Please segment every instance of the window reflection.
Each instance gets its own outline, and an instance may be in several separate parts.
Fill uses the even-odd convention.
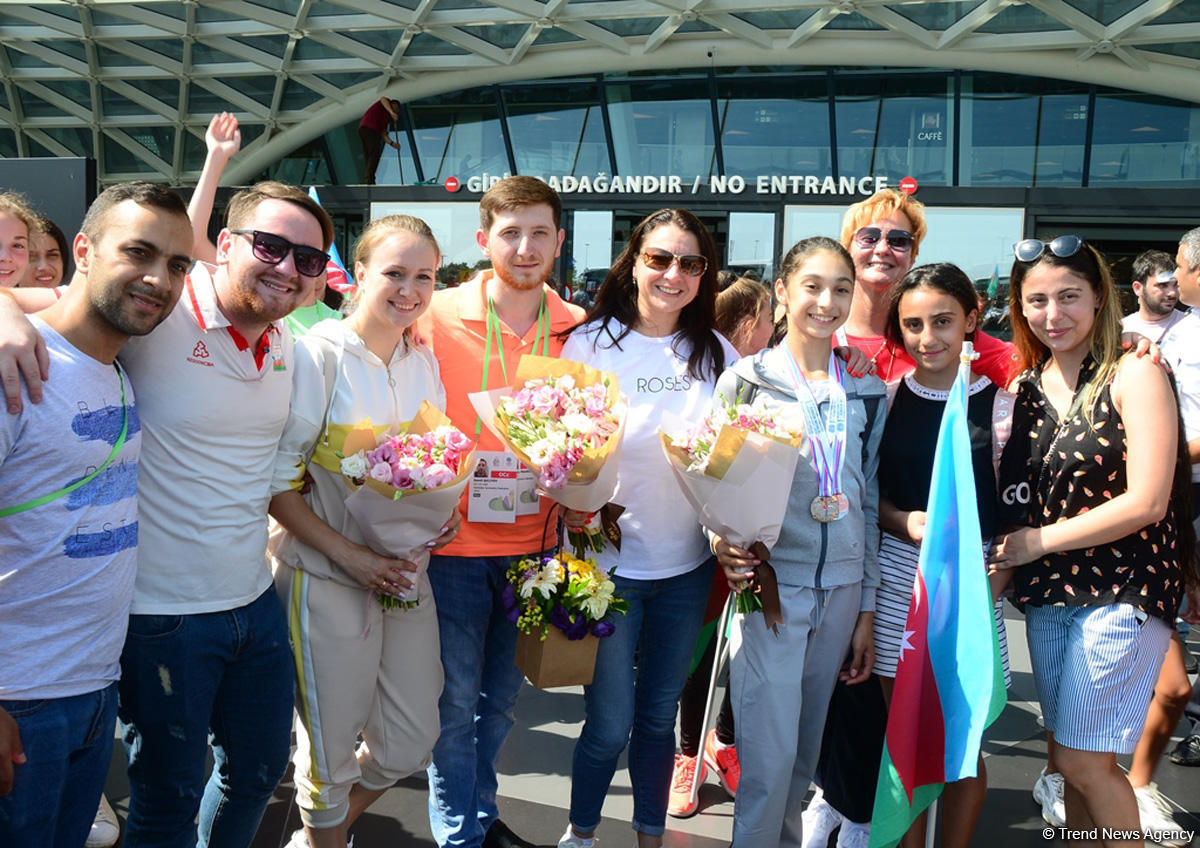
[[[811,174],[823,177],[832,175],[829,125],[828,88],[825,73],[799,77],[718,81],[718,106],[725,174],[752,177],[760,175]]]
[[[952,178],[953,156],[953,128],[952,124],[953,76],[944,73],[933,76],[890,76],[882,80],[878,77],[838,77],[836,97],[839,175],[885,175],[893,185],[906,176],[914,176],[923,185],[950,185]]]
[[[1043,94],[1041,102],[1034,186],[1063,185],[1078,186],[1082,184],[1083,157],[1087,123],[1088,97],[1086,90],[1081,90],[1076,93]],[[1058,84],[1057,89],[1067,88],[1070,84]]]
[[[503,95],[518,173],[544,176],[569,174],[577,176],[612,172],[604,133],[599,94],[596,85],[579,84],[570,86],[517,87],[504,89]]]
[[[1089,185],[1122,184],[1150,185],[1167,182],[1177,184],[1182,180],[1193,182],[1200,178],[1200,116],[1195,107],[1153,96],[1113,92],[1097,94],[1089,179]]]
[[[680,79],[666,81],[608,84],[607,91],[617,170],[619,174],[684,175],[711,176],[715,163],[712,114],[706,78]]]
[[[418,150],[426,180],[444,181],[450,175],[464,182],[467,178],[485,173],[500,175],[510,170],[496,105],[494,89],[487,87],[442,95],[415,102],[409,106]]]
[[[1029,80],[1005,75],[977,74],[963,76],[961,105],[962,151],[960,162],[960,180],[962,185],[1032,185],[1037,141],[1038,96],[1030,91]]]

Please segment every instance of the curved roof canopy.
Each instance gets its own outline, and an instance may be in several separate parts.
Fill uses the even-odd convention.
[[[0,130],[0,155],[88,155],[97,158],[102,182],[147,176],[179,184],[194,181],[204,158],[203,131],[212,112],[235,111],[243,126],[243,151],[225,174],[230,183],[251,179],[270,163],[333,127],[355,119],[382,93],[404,101],[495,82],[606,72],[723,65],[889,66],[979,69],[1082,81],[1200,102],[1200,3],[1175,0],[948,0],[944,2],[729,0],[247,0],[76,0],[72,2],[0,1],[0,118],[10,130]]]

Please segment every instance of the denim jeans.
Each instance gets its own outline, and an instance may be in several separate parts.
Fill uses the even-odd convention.
[[[123,843],[126,848],[148,846],[242,848],[250,845],[267,804],[285,770],[289,754],[294,685],[285,619],[273,586],[252,603],[232,610],[188,615],[132,615],[123,654],[119,714],[124,743],[129,760],[130,811]],[[205,783],[206,750],[211,742],[215,763],[210,779]]]
[[[7,795],[0,795],[0,844],[8,848],[79,848],[87,838],[108,773],[113,747],[113,731],[117,708],[117,686],[115,682],[102,689],[81,695],[50,699],[0,701],[0,706],[16,720],[27,763],[14,766],[14,789]]]
[[[524,676],[514,664],[516,629],[506,616],[501,597],[507,569],[516,557],[470,557],[432,556],[428,571],[437,607],[445,685],[439,703],[441,731],[428,769],[430,830],[439,846],[479,846],[498,813],[496,802],[497,781],[495,767],[498,754],[514,722],[515,706]]]
[[[616,632],[600,641],[593,683],[585,689],[586,720],[573,755],[570,812],[570,821],[578,832],[590,832],[599,825],[604,800],[622,752],[629,745],[629,768],[633,794],[633,830],[653,836],[663,834],[675,752],[675,719],[680,695],[694,653],[713,576],[714,560],[710,559],[688,573],[660,580],[636,580],[613,574],[616,593],[630,603],[627,614],[615,616]]]

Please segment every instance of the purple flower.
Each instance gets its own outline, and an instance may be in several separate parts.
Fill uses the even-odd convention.
[[[507,618],[514,623],[517,621],[520,615],[520,608],[513,585],[510,583],[505,585],[502,591],[501,596]]]
[[[573,619],[566,609],[557,604],[552,610],[550,618],[553,625],[562,631],[568,640],[579,640],[588,634],[588,623],[585,616],[579,614]]]
[[[598,638],[604,638],[612,635],[615,630],[615,626],[611,620],[607,617],[593,624],[591,629],[591,633]]]

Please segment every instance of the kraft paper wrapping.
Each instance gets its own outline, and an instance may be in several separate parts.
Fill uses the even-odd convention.
[[[748,548],[755,542],[762,542],[769,549],[778,539],[800,453],[798,448],[802,440],[779,440],[727,424],[720,431],[707,469],[688,471],[690,461],[686,452],[672,444],[667,432],[681,432],[689,424],[676,416],[665,414],[659,433],[665,454],[686,500],[698,514],[702,525],[738,547]]]
[[[538,630],[531,634],[518,633],[514,661],[533,685],[539,689],[592,684],[599,639],[590,634],[579,640],[568,640],[561,630],[551,624],[543,641]]]
[[[583,387],[608,380],[607,391],[609,404],[618,418],[618,428],[600,448],[588,449],[568,474],[567,483],[562,489],[546,489],[539,486],[539,493],[570,509],[594,513],[608,503],[616,489],[619,466],[619,453],[624,431],[628,403],[620,391],[616,376],[574,361],[524,354],[520,359],[513,386],[469,394],[469,399],[483,424],[536,475],[539,470],[524,452],[508,439],[506,422],[498,410],[502,400],[515,394],[530,380],[571,375],[578,386]]]

